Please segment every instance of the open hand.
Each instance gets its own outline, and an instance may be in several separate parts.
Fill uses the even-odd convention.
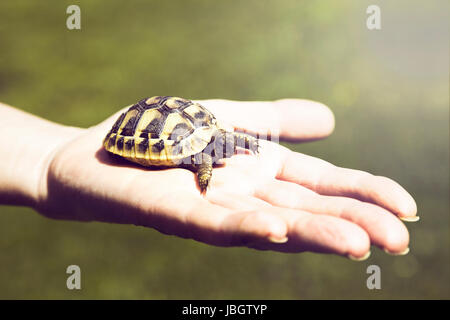
[[[287,252],[314,251],[349,256],[357,259],[367,257],[372,244],[395,254],[405,253],[408,249],[409,237],[407,229],[399,218],[414,221],[417,209],[413,198],[398,184],[390,179],[355,170],[337,167],[325,161],[292,151],[272,141],[261,141],[260,155],[238,154],[224,161],[225,165],[214,168],[210,187],[204,196],[200,193],[194,172],[179,168],[153,170],[112,157],[102,148],[103,138],[117,118],[119,112],[96,126],[77,131],[72,140],[60,146],[54,154],[42,179],[37,209],[46,216],[55,218],[132,224],[155,228],[161,232],[220,246],[243,246]],[[321,104],[305,100],[288,99],[271,102],[243,102],[220,100],[198,101],[213,113],[218,119],[236,129],[262,134],[279,132],[280,138],[292,141],[319,139],[331,133],[334,127],[334,119],[330,110]]]

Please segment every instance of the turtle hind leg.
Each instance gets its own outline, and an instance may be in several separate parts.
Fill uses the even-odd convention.
[[[258,139],[254,137],[244,133],[234,132],[233,134],[236,146],[242,148],[249,150],[255,154],[259,153],[259,148],[260,148]]]
[[[202,153],[199,155],[200,161],[197,165],[197,173],[198,181],[201,192],[202,193],[206,192],[206,190],[208,186],[212,176],[213,162],[212,156],[206,153]]]

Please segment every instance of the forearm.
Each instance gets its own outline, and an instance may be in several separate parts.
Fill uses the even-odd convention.
[[[59,125],[24,112],[7,105],[0,103],[0,204],[8,204],[34,206],[38,200],[40,189],[46,176],[46,171],[53,155],[60,145],[70,140],[79,133],[81,129]]]

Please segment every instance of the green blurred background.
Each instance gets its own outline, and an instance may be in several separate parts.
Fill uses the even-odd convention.
[[[408,226],[411,236],[411,253],[403,257],[391,257],[374,247],[370,260],[358,263],[330,255],[263,252],[241,248],[219,248],[160,234],[154,230],[124,225],[54,221],[42,217],[31,209],[0,206],[0,298],[207,299],[429,298],[450,298],[449,181],[449,38],[447,1],[282,1],[278,0],[224,1],[64,1],[2,0],[0,4],[0,101],[63,124],[86,127],[97,123],[124,106],[146,96],[173,95],[197,99],[220,98],[243,100],[269,100],[288,97],[313,99],[329,105],[335,113],[337,126],[333,136],[323,141],[289,146],[295,150],[325,159],[340,166],[355,168],[390,177],[402,184],[416,199],[421,220]],[[78,264],[82,271],[82,291],[66,290],[66,266]],[[381,6],[382,30],[370,32],[366,27],[366,9],[371,3]],[[82,30],[69,31],[66,27],[66,9],[71,3],[81,6]],[[382,273],[382,290],[366,289],[366,267],[372,264],[380,265]]]

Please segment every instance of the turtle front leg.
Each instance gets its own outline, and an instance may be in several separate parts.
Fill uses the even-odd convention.
[[[234,132],[233,134],[235,142],[235,145],[238,147],[244,148],[256,154],[259,153],[259,141],[258,139],[254,137],[244,133]]]
[[[197,172],[198,182],[201,190],[201,194],[205,192],[208,186],[212,176],[213,162],[212,156],[206,153],[202,153],[198,156],[200,156],[200,163],[198,163],[197,168]]]

